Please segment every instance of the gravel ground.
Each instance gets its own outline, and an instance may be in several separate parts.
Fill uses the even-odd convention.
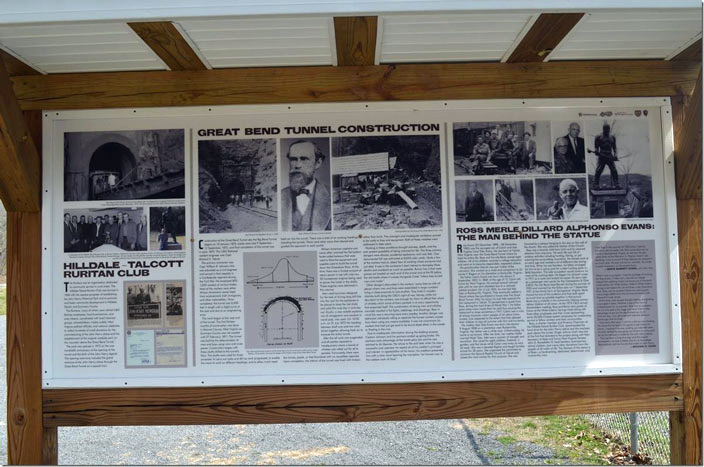
[[[558,463],[568,463],[567,459],[556,458],[552,450],[531,443],[521,442],[502,443],[498,440],[504,433],[495,432],[481,433],[471,429],[461,420],[436,420],[429,421],[316,424],[143,427],[87,427],[59,429],[59,463],[105,465],[130,464],[254,464],[435,465],[516,465]],[[0,351],[2,355],[0,395],[3,401],[0,411],[0,463],[7,464],[6,395],[6,339],[0,339]],[[5,336],[6,318],[0,315],[0,333]]]

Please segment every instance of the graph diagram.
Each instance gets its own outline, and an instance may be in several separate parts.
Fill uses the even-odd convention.
[[[310,284],[314,282],[314,277],[310,275],[302,273],[295,269],[288,258],[280,258],[271,272],[265,275],[247,281],[247,284],[254,285],[283,284],[288,284],[299,283]]]
[[[261,331],[263,340],[268,343],[283,343],[295,341],[300,342],[304,340],[303,325],[303,318],[304,312],[300,303],[294,297],[286,296],[283,296],[272,299],[263,306],[261,320]]]
[[[295,250],[291,251],[274,250],[243,252],[242,259],[245,279],[241,283],[243,295],[244,309],[245,349],[295,349],[314,348],[320,346],[320,325],[318,287],[319,272],[317,251]]]

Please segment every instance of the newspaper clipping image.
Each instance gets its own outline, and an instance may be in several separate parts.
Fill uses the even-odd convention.
[[[125,284],[126,315],[127,325],[128,328],[150,328],[163,326],[163,312],[162,308],[163,300],[163,284],[160,282],[141,282],[129,283]]]
[[[185,281],[169,282],[160,281],[150,282],[137,282],[125,281],[126,296],[126,367],[135,366],[185,366],[186,351],[184,309]]]
[[[172,283],[168,281],[165,285],[166,305],[166,327],[173,328],[184,328],[184,312],[185,304],[184,300],[185,296],[185,284],[181,282]]]

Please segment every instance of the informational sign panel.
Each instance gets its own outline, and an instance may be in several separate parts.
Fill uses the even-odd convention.
[[[43,288],[43,358],[45,387],[185,386],[443,381],[663,373],[680,371],[676,219],[669,99],[640,99],[423,102],[46,112],[44,121]]]

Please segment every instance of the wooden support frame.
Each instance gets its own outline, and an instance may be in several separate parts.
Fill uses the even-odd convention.
[[[166,64],[172,71],[180,71],[189,70],[194,71],[207,69],[198,56],[172,22],[161,22],[142,22],[128,23],[128,26],[134,30],[140,37]]]
[[[681,61],[697,61],[701,60],[702,56],[702,39],[700,38],[691,45],[682,51],[670,60]]]
[[[0,49],[0,61],[3,61],[6,69],[9,76],[34,75],[39,75],[41,73],[25,63],[5,51]]]
[[[88,73],[13,77],[12,84],[22,110],[96,108],[108,108],[213,105],[229,105],[404,100],[488,99],[582,97],[630,97],[691,95],[702,62],[647,60],[643,61],[602,61],[527,63],[469,63],[373,66],[252,68],[173,72]]]
[[[680,276],[683,360],[683,411],[670,413],[671,437],[671,458],[673,464],[702,465],[702,323],[702,124],[702,77],[700,72],[695,88],[691,96],[678,96],[673,99],[673,121],[675,141],[675,160],[678,215]],[[698,45],[701,54],[701,40]]]
[[[676,410],[683,409],[681,375],[658,375],[654,376],[555,379],[535,380],[397,384],[274,386],[219,388],[99,389],[57,389],[44,391],[44,426],[202,424],[343,422],[541,415],[546,414],[575,414],[589,412]]]
[[[3,60],[0,60],[0,168],[0,195],[8,211],[38,211],[40,207],[40,194],[41,190],[40,171],[40,158],[34,142],[17,101],[14,95]]]
[[[526,62],[542,62],[549,54],[566,36],[576,25],[583,17],[585,13],[542,13],[537,19],[530,29],[508,58],[507,62],[511,63]]]
[[[37,212],[8,212],[8,255],[7,324],[8,450],[8,463],[13,464],[39,464],[42,460],[43,439],[41,373],[41,286],[41,213]]]
[[[455,383],[197,388],[41,390],[39,299],[40,218],[37,212],[10,213],[10,307],[8,315],[8,413],[18,421],[8,425],[10,463],[57,462],[56,426],[210,423],[262,423],[393,420],[436,418],[510,416],[596,412],[666,410],[672,412],[673,460],[694,464],[701,463],[701,302],[702,298],[701,189],[693,178],[684,191],[678,190],[684,350],[684,375],[677,375]],[[574,62],[515,64],[470,64],[227,70],[190,72],[102,73],[53,76],[20,76],[11,79],[21,109],[115,108],[124,107],[412,99],[442,99],[673,95],[676,131],[686,127],[687,117],[677,118],[697,111],[686,98],[695,91],[702,64],[696,61],[635,61],[631,62]],[[677,152],[677,164],[701,164],[701,155],[688,155]],[[681,167],[678,171],[678,188],[684,179]]]
[[[357,66],[374,65],[375,61],[375,57],[377,36],[377,16],[371,16],[367,17],[334,17],[335,36],[338,66]]]

